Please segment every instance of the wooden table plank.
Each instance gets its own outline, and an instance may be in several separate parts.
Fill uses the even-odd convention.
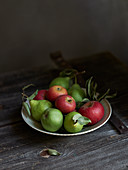
[[[86,169],[91,170],[100,169],[111,170],[109,169],[117,170],[128,169],[128,134],[119,135],[115,128],[108,122],[101,128],[88,134],[74,137],[62,137],[47,135],[36,131],[31,128],[22,120],[20,111],[21,109],[21,88],[29,83],[33,83],[37,86],[27,90],[30,95],[37,88],[47,88],[50,81],[59,74],[59,70],[53,69],[49,70],[42,68],[36,68],[25,70],[17,71],[0,75],[0,103],[2,106],[0,110],[0,170],[9,169],[41,169],[45,170],[56,169]],[[114,93],[115,89],[118,93],[116,98],[110,100],[113,110],[128,127],[128,93],[127,89],[128,85],[128,68],[112,55],[109,53],[103,53],[91,57],[81,58],[70,61],[73,66],[79,70],[86,70],[85,79],[86,79],[93,75],[99,85],[99,90],[104,91],[110,87]],[[47,159],[40,157],[39,152],[46,147],[55,149],[62,153],[59,157],[51,157]]]
[[[1,128],[0,129],[1,142],[0,143],[0,169],[22,169],[26,168],[33,169],[42,169],[40,168],[47,169],[68,169],[72,168],[77,169],[81,169],[84,167],[87,169],[99,169],[104,167],[104,169],[108,169],[111,167],[116,170],[124,168],[128,165],[127,159],[128,155],[128,134],[122,135],[117,134],[112,130],[108,124],[104,125],[103,127],[96,131],[88,134],[74,137],[60,137],[52,136],[40,133],[33,130],[29,127],[23,122],[16,125],[9,126]],[[40,157],[39,152],[46,147],[55,149],[62,153],[61,156],[55,157],[51,157],[47,159]],[[107,128],[107,133],[105,132]]]
[[[54,69],[50,70],[32,69],[34,70],[28,70],[21,72],[22,71],[17,71],[17,75],[16,77],[14,73],[14,75],[10,73],[8,75],[7,72],[5,77],[3,77],[3,74],[1,80],[3,82],[0,86],[0,93],[2,94],[6,92],[12,93],[13,92],[15,93],[16,91],[20,91],[22,87],[29,83],[31,83],[33,80],[33,84],[34,82],[36,86],[39,85],[45,86],[43,85],[47,86],[45,84],[49,83],[50,80],[55,76],[57,76],[58,71]]]
[[[48,71],[43,70],[41,73],[39,68],[35,71],[34,69],[33,72],[34,73],[32,76],[32,71],[27,71],[26,70],[26,75],[24,71],[23,73],[22,71],[22,75],[20,71],[17,73],[18,76],[17,76],[18,78],[14,80],[10,83],[10,81],[4,81],[4,85],[1,86],[0,91],[0,104],[2,105],[2,109],[0,109],[0,126],[11,123],[21,120],[21,114],[20,116],[22,102],[21,98],[22,88],[27,85],[32,83],[35,84],[35,87],[31,87],[31,88],[27,90],[27,94],[29,95],[33,93],[37,88],[40,89],[44,89],[48,88],[48,85],[51,80],[58,75],[58,70],[46,70]],[[10,72],[9,75],[6,72],[6,78],[3,77],[3,79],[5,79],[9,76],[10,76]],[[24,73],[27,77],[27,78],[24,79]],[[12,73],[11,77],[15,76]],[[37,74],[36,72],[37,70]],[[21,79],[20,77],[21,75]]]

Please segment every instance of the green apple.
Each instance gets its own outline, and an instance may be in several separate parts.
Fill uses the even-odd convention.
[[[40,121],[42,115],[45,110],[52,107],[52,103],[50,101],[46,100],[31,100],[30,103],[31,108],[31,112],[32,116],[35,120]]]
[[[42,115],[41,119],[41,123],[44,129],[51,132],[55,132],[57,131],[62,127],[63,123],[63,115],[61,111],[55,108],[48,108]]]
[[[81,117],[81,114],[77,112],[71,112],[69,113],[65,116],[64,125],[65,130],[71,133],[81,132],[79,131],[81,131],[83,127],[84,126],[77,121],[75,123],[73,119],[74,115],[79,115],[77,116]]]
[[[69,87],[70,82],[70,78],[68,77],[58,77],[54,79],[53,79],[50,84],[49,87],[51,87],[57,85],[64,87],[66,89],[70,88]]]

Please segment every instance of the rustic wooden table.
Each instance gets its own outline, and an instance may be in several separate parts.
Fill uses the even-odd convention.
[[[40,89],[47,88],[49,83],[54,77],[58,76],[59,71],[55,69],[50,70],[43,67],[33,69],[16,71],[3,74],[0,75],[0,145],[0,170],[7,169],[44,169],[79,169],[96,170],[94,169],[117,170],[128,169],[128,133],[124,134],[119,134],[109,120],[104,126],[93,132],[83,135],[71,137],[63,137],[47,135],[36,131],[31,128],[22,120],[21,113],[21,90],[23,86],[32,83],[36,85],[36,88]],[[112,106],[113,110],[122,121],[128,126],[128,67],[123,64],[115,57],[109,53],[102,53],[92,56],[83,58],[75,59],[70,62],[74,67],[80,70],[86,70],[85,79],[93,75],[97,81],[101,90],[105,90],[109,88],[113,91],[119,92],[116,98],[109,100]],[[59,156],[52,156],[47,159],[40,156],[40,151],[46,147],[55,149],[63,154]],[[32,93],[35,87],[28,89],[28,93]]]

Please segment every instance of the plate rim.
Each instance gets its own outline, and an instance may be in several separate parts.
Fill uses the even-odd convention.
[[[49,132],[42,129],[43,130],[41,130],[34,126],[28,123],[26,119],[25,120],[24,111],[23,112],[24,108],[22,105],[21,114],[23,119],[27,125],[30,125],[28,126],[38,131],[49,135],[60,136],[76,136],[86,134],[94,131],[100,128],[107,123],[107,122],[110,118],[112,113],[112,109],[111,105],[107,99],[103,99],[102,101],[106,102],[106,103],[108,106],[109,110],[110,110],[108,115],[105,121],[99,125],[91,129],[75,133],[66,133],[62,134],[64,133]],[[35,119],[34,121],[36,121]]]

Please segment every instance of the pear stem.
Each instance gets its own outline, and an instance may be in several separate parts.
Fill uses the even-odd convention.
[[[75,74],[75,84],[77,84],[77,76]]]
[[[75,73],[77,74],[75,75],[85,74],[87,72],[84,70],[80,72]]]

